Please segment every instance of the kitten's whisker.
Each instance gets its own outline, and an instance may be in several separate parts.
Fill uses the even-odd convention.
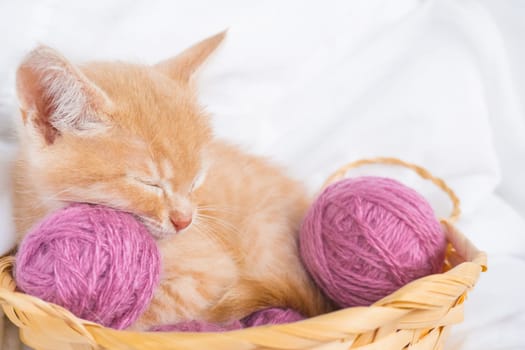
[[[230,211],[237,211],[241,209],[239,207],[229,206],[220,206],[210,205],[208,206],[203,206],[200,208],[205,209],[212,209]]]
[[[144,221],[147,222],[154,223],[158,225],[157,221],[153,219],[146,217],[140,216],[136,216],[140,218],[139,219]]]
[[[239,211],[235,210],[224,209],[218,208],[214,208],[210,207],[206,208],[199,207],[196,209],[202,212],[219,213],[231,215],[239,214]]]
[[[219,205],[221,206],[215,205],[200,205],[197,207],[202,208],[223,208],[228,209],[226,208],[233,209],[238,209],[238,207],[236,206],[231,206]]]
[[[146,217],[136,216],[139,220],[147,226],[152,226],[154,229],[162,231],[165,231],[163,226],[155,220],[151,219]]]
[[[239,233],[239,230],[234,226],[230,223],[220,218],[203,214],[199,213],[196,216],[207,220],[211,223],[215,223],[220,225],[224,228],[233,231],[233,233]]]
[[[213,219],[208,217],[208,218],[200,216],[197,220],[201,223],[205,224],[207,225],[203,226],[205,228],[215,236],[220,236],[222,237],[226,232],[226,234],[233,233],[238,233],[233,226],[228,226],[223,223],[216,221],[210,220]],[[222,230],[218,231],[217,228],[219,228]],[[216,228],[216,227],[213,226],[219,226]]]
[[[222,227],[222,228],[227,230],[220,233],[217,228],[212,225],[208,225],[201,228],[206,230],[206,235],[211,239],[222,247],[226,251],[233,251],[237,252],[232,256],[237,256],[236,261],[241,262],[246,258],[246,252],[244,249],[240,249],[236,244],[232,244],[231,240],[228,240],[224,235],[224,233],[230,233],[229,229]],[[204,223],[204,221],[199,221],[203,219],[199,219],[197,223]]]
[[[220,236],[216,234],[216,232],[212,230],[212,228],[208,226],[204,225],[204,223],[197,218],[197,219],[194,223],[194,228],[200,233],[204,235],[224,249],[227,249],[228,246],[226,241],[220,238]],[[199,224],[203,224],[203,225],[202,226]]]

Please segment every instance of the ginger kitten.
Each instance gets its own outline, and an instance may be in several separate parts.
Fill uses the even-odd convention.
[[[304,271],[298,255],[297,231],[308,204],[303,187],[264,159],[249,155],[213,136],[208,117],[198,104],[192,78],[199,67],[223,40],[223,32],[193,46],[176,57],[151,66],[114,62],[96,62],[76,66],[51,48],[38,47],[25,58],[17,71],[17,90],[21,108],[20,150],[15,169],[14,213],[18,236],[22,237],[35,222],[51,211],[70,202],[85,202],[105,205],[133,213],[144,222],[156,239],[162,255],[163,271],[160,284],[148,309],[133,327],[139,329],[186,320],[203,320],[220,323],[240,318],[257,309],[269,306],[291,307],[310,317],[330,309],[328,304]]]

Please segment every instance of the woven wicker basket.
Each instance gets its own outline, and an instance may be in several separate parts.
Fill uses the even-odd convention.
[[[8,256],[0,259],[0,302],[6,315],[20,330],[20,340],[37,350],[62,350],[107,349],[123,350],[142,349],[160,350],[189,349],[239,350],[252,349],[315,349],[319,350],[358,349],[441,349],[450,326],[463,320],[463,303],[468,291],[475,285],[481,271],[486,270],[486,255],[478,250],[469,240],[454,228],[453,223],[459,215],[459,200],[443,181],[434,177],[423,168],[391,158],[377,158],[352,163],[342,168],[327,180],[327,184],[344,177],[349,169],[366,164],[379,163],[401,165],[414,170],[422,177],[432,181],[449,195],[454,206],[450,218],[441,220],[449,243],[443,273],[427,276],[408,284],[369,307],[353,307],[290,324],[274,326],[265,326],[221,333],[140,333],[108,329],[97,324],[79,319],[61,307],[15,291],[15,284],[11,274],[14,257]]]

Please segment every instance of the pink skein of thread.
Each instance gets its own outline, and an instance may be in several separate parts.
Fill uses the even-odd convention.
[[[220,332],[236,330],[249,327],[268,325],[275,325],[294,322],[305,319],[299,312],[292,309],[275,307],[273,307],[256,311],[239,321],[238,320],[225,324],[216,324],[198,320],[185,321],[174,324],[156,326],[150,329],[150,331],[177,332]]]
[[[313,278],[327,296],[340,307],[363,306],[370,305],[393,292],[409,282],[429,274],[441,272],[446,248],[446,239],[431,207],[427,201],[415,191],[395,180],[378,177],[360,177],[340,181],[327,187],[315,201],[305,217],[300,234],[300,250],[303,262]]]
[[[298,312],[292,309],[284,308],[273,307],[271,308],[263,309],[255,312],[244,318],[240,321],[247,327],[253,327],[267,325],[275,325],[296,322],[306,318]]]
[[[105,207],[86,204],[74,204],[57,211],[45,218],[30,231],[21,243],[16,257],[15,270],[15,278],[18,288],[26,293],[65,307],[78,317],[118,329],[127,328],[142,314],[152,298],[154,289],[158,283],[160,272],[160,255],[155,242],[144,225],[131,214]]]
[[[236,330],[244,328],[239,321],[235,321],[227,324],[217,324],[204,321],[190,320],[192,321],[185,321],[174,324],[156,326],[150,329],[150,331],[171,332],[220,332]]]

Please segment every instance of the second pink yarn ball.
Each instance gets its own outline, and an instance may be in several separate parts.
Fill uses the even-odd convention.
[[[331,185],[324,190],[311,207],[304,220],[300,235],[300,249],[303,261],[311,275],[327,296],[341,307],[360,306],[369,305],[388,295],[409,282],[426,275],[440,272],[444,259],[446,240],[440,225],[429,203],[414,190],[392,179],[376,177],[361,177],[352,179],[346,179]]]

